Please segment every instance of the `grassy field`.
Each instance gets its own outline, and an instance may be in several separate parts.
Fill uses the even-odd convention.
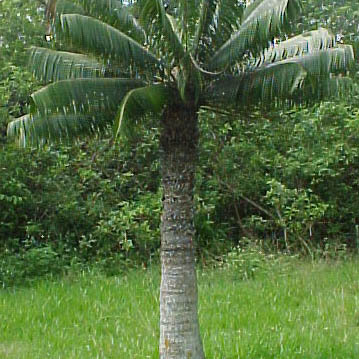
[[[258,270],[253,278],[245,280],[237,268],[231,268],[199,271],[200,318],[203,338],[207,359],[270,358],[342,359],[359,358],[359,260],[309,263],[293,259],[267,264]],[[71,275],[56,281],[39,281],[28,287],[0,291],[0,358],[23,359],[87,359],[158,358],[158,319],[159,269],[155,267],[150,270],[136,270],[120,277],[105,277],[94,272]]]

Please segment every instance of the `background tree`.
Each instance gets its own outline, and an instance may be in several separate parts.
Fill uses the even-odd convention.
[[[10,118],[18,117],[28,112],[26,100],[29,93],[37,89],[37,84],[32,77],[30,72],[26,69],[27,56],[26,58],[26,48],[32,45],[40,45],[43,41],[43,28],[41,24],[44,20],[44,13],[45,7],[38,2],[25,3],[20,0],[9,1],[5,0],[0,2],[0,47],[1,53],[0,62],[0,66],[2,70],[0,76],[0,144],[5,142],[6,128],[7,123]]]
[[[225,109],[250,111],[253,106],[291,106],[298,102],[307,102],[342,91],[349,81],[345,76],[353,60],[352,46],[337,45],[334,36],[327,30],[322,28],[287,39],[283,35],[300,9],[300,2],[296,0],[258,0],[250,3],[227,1],[182,1],[165,3],[161,0],[143,0],[133,5],[133,11],[119,1],[94,0],[88,1],[57,0],[48,2],[48,13],[56,30],[52,35],[59,43],[68,42],[71,52],[32,48],[30,63],[34,74],[49,85],[33,94],[31,112],[9,124],[8,134],[16,137],[21,145],[40,145],[53,140],[65,141],[104,130],[114,119],[114,133],[131,135],[148,113],[159,116],[163,196],[163,211],[161,229],[161,252],[162,274],[160,302],[161,309],[160,328],[160,357],[168,359],[204,358],[197,316],[197,291],[194,254],[193,191],[198,142],[198,111],[202,108],[215,111]]]

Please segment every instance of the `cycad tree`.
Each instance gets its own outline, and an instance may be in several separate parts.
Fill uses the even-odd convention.
[[[219,109],[247,111],[253,106],[289,106],[334,94],[343,89],[348,69],[353,61],[353,52],[350,46],[338,45],[330,31],[322,28],[290,38],[285,35],[300,7],[300,0],[257,0],[249,2],[230,0],[141,0],[129,6],[117,0],[49,0],[48,13],[55,31],[53,35],[59,46],[66,43],[70,51],[56,51],[45,48],[31,48],[30,65],[34,74],[49,85],[31,95],[32,103],[31,112],[9,124],[8,134],[16,137],[21,145],[39,145],[52,140],[66,140],[98,132],[113,124],[114,134],[130,134],[147,115],[157,116],[161,134],[160,138],[162,169],[163,207],[161,230],[161,252],[162,274],[160,301],[160,359],[204,359],[197,314],[197,290],[194,252],[193,193],[198,141],[198,113],[201,108],[215,111]]]

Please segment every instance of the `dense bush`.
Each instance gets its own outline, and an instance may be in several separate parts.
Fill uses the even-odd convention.
[[[212,208],[211,218],[215,222],[213,228],[221,228],[233,238],[243,236],[272,240],[281,247],[306,247],[308,251],[313,246],[321,245],[330,240],[343,241],[350,245],[355,245],[355,226],[358,222],[357,210],[359,203],[357,198],[359,169],[358,128],[359,124],[358,109],[343,102],[327,102],[310,109],[305,108],[286,113],[272,113],[262,117],[259,113],[250,117],[234,118],[222,115],[222,123],[218,118],[208,119],[203,129],[202,146],[200,187],[205,193],[215,188],[216,196],[210,196],[204,202]]]
[[[138,220],[143,231],[146,231],[145,220],[146,216],[154,218],[157,210],[147,212],[158,199],[157,163],[151,158],[156,155],[156,133],[149,132],[143,143],[126,150],[119,145],[113,146],[105,139],[82,144],[77,147],[50,147],[41,152],[8,148],[0,158],[0,164],[3,175],[0,180],[0,201],[3,209],[0,214],[1,229],[0,236],[3,243],[31,241],[35,244],[53,243],[57,246],[66,246],[70,248],[81,248],[80,243],[84,244],[84,238],[90,234],[97,240],[105,241],[113,240],[107,232],[114,230],[115,222],[130,227],[130,223]],[[140,208],[133,208],[131,201],[136,202],[138,198]],[[122,217],[115,219],[115,214],[120,212]],[[86,246],[88,252],[89,240]],[[129,227],[126,231],[132,231]]]
[[[309,109],[300,109],[287,113],[253,114],[249,117],[210,116],[206,113],[202,113],[202,139],[197,178],[196,198],[197,208],[196,224],[199,253],[204,257],[218,254],[239,243],[243,237],[261,239],[280,248],[313,250],[318,247],[325,249],[329,241],[354,246],[358,216],[359,198],[355,195],[358,190],[359,167],[358,132],[359,125],[358,110],[342,102],[331,102]],[[57,253],[82,260],[111,261],[117,258],[145,263],[158,254],[161,199],[158,162],[158,134],[155,128],[146,131],[141,140],[134,137],[131,143],[112,144],[110,140],[102,139],[72,147],[50,147],[41,152],[15,149],[8,146],[0,158],[2,173],[0,180],[0,228],[1,248],[15,253],[34,248],[50,248]]]
[[[10,117],[17,117],[25,112],[29,102],[28,96],[38,85],[24,68],[26,47],[43,42],[43,7],[36,1],[2,0],[0,6],[0,24],[1,71],[0,82],[0,280],[6,281],[17,272],[21,278],[57,271],[73,261],[97,261],[107,265],[119,261],[145,264],[158,255],[161,196],[159,181],[158,142],[157,122],[152,118],[140,138],[135,134],[125,142],[121,141],[113,145],[109,139],[96,139],[71,146],[57,145],[40,150],[20,150],[5,142],[5,128]],[[339,250],[357,244],[359,167],[358,132],[359,127],[357,97],[344,101],[330,102],[311,108],[297,108],[290,112],[282,111],[234,116],[226,114],[208,115],[205,111],[201,115],[201,142],[196,191],[196,221],[198,252],[205,260],[208,255],[215,256],[248,239],[258,239],[282,249],[313,251],[319,247],[325,254],[332,245]],[[332,27],[340,40],[356,42],[358,34],[355,30],[359,9],[347,7],[353,2],[342,0],[335,2],[302,1],[308,14],[297,24],[299,31],[323,25]]]

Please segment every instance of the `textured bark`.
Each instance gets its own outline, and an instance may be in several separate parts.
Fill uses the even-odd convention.
[[[160,359],[204,359],[204,355],[199,330],[197,307],[197,285],[194,252],[193,196],[195,168],[197,156],[198,133],[197,124],[197,115],[194,110],[179,108],[175,109],[166,110],[163,119],[161,141],[163,200],[163,211],[161,229],[161,258],[162,274],[160,294]]]

